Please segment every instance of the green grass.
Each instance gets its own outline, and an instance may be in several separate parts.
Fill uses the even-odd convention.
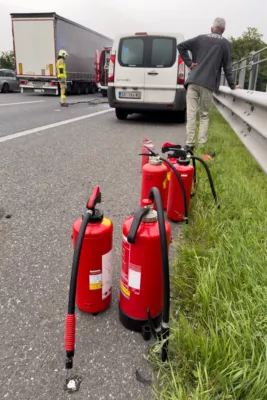
[[[267,195],[267,177],[222,117],[213,109],[211,113],[208,149],[216,151],[216,157],[209,163],[221,206],[220,211],[214,206],[208,182],[202,167],[198,167],[200,181],[197,194],[191,201],[189,232],[183,228],[178,245],[178,256],[172,268],[172,309],[170,351],[170,361],[162,365],[152,356],[158,368],[158,383],[154,390],[156,399],[181,400],[193,399],[198,400],[228,399],[237,400],[267,400]]]

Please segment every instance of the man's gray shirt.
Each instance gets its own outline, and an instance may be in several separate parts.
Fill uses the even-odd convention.
[[[217,91],[219,89],[221,74],[221,70],[223,67],[228,84],[231,89],[235,89],[235,85],[232,72],[232,67],[231,46],[229,41],[223,37],[218,31],[213,33],[201,35],[180,43],[177,47],[180,55],[186,65],[190,67],[192,63],[197,63],[197,64],[190,73],[185,85],[186,88],[191,83],[203,86],[213,91]],[[190,51],[192,55],[192,60],[189,56],[188,51]]]

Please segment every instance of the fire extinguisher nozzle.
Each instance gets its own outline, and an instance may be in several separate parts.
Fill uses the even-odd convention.
[[[68,351],[66,354],[65,366],[67,370],[69,370],[73,368],[73,356],[68,354]]]

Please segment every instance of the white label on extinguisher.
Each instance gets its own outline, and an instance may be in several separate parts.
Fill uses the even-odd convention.
[[[107,253],[102,256],[102,299],[106,298],[110,295],[112,286],[112,250],[109,250],[111,251]]]
[[[102,274],[98,272],[100,271],[98,270],[96,271],[91,271],[90,275],[89,276],[89,289],[92,290],[96,290],[101,289],[102,285]]]
[[[137,291],[141,290],[140,289],[141,283],[141,267],[136,265],[130,264],[129,269],[128,283],[129,287],[134,289]]]

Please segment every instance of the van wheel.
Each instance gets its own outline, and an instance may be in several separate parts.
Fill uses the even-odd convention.
[[[122,120],[126,120],[128,115],[127,111],[119,109],[117,109],[115,110],[117,119]]]

